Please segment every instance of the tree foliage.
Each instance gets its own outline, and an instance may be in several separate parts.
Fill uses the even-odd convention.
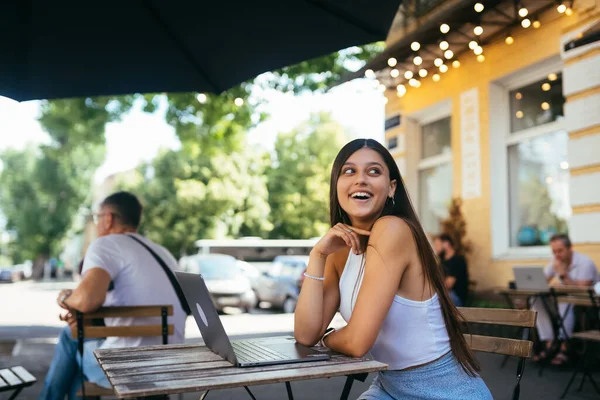
[[[130,106],[132,99],[123,97],[119,100],[106,98],[45,101],[41,104],[40,126],[48,133],[50,141],[36,149],[29,148],[24,151],[7,150],[2,154],[3,168],[0,178],[0,207],[6,219],[6,228],[11,233],[13,261],[18,262],[28,259],[46,258],[61,251],[61,242],[70,227],[74,217],[83,205],[90,200],[91,182],[96,169],[104,159],[104,128],[106,123],[117,120]]]
[[[176,93],[42,101],[39,122],[50,138],[50,143],[24,151],[9,150],[1,154],[5,168],[0,174],[0,209],[6,218],[6,228],[11,232],[14,262],[56,255],[61,251],[62,241],[79,211],[90,206],[94,172],[104,159],[104,130],[107,123],[116,121],[131,108],[135,99],[142,98],[146,101],[144,110],[154,112],[164,95],[168,103],[166,120],[174,129],[181,142],[181,150],[163,152],[151,163],[141,166],[134,175],[121,184],[140,196],[145,206],[142,230],[158,242],[164,244],[177,255],[193,251],[193,242],[199,238],[245,236],[250,235],[293,238],[304,238],[322,234],[327,226],[327,202],[329,166],[343,139],[342,130],[328,116],[313,116],[310,121],[278,139],[273,167],[268,156],[247,146],[246,133],[267,117],[257,109],[260,101],[250,95],[257,86],[298,93],[305,91],[323,91],[350,70],[359,68],[365,60],[382,50],[381,43],[345,50],[269,73],[220,94]]]
[[[329,183],[331,166],[336,155],[346,138],[342,127],[327,114],[313,114],[310,119],[290,132],[278,135],[275,145],[275,154],[272,166],[267,170],[269,199],[271,210],[271,219],[274,227],[270,234],[270,238],[287,238],[304,239],[323,235],[329,227]]]

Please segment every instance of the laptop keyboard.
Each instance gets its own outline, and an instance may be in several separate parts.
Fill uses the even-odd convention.
[[[290,359],[285,354],[274,351],[255,342],[235,341],[231,343],[234,351],[239,362],[253,362],[276,361]]]

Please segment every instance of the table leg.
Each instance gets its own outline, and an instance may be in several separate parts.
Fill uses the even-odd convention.
[[[23,387],[16,389],[9,398],[9,400],[14,400],[21,391],[22,391]]]
[[[360,374],[356,374],[347,376],[347,379],[344,386],[340,400],[347,400],[349,396],[352,386],[354,380],[358,380],[362,382],[363,382],[367,379],[368,373],[364,373]]]
[[[294,400],[292,390],[291,385],[289,381],[285,381],[286,389],[288,397],[289,400]]]

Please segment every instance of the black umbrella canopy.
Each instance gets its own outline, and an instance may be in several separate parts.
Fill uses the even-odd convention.
[[[355,45],[360,45],[385,39],[401,0],[258,0],[254,1],[152,0],[109,0],[94,2],[80,1],[5,0],[0,5],[0,94],[20,101],[38,99],[159,92],[205,91],[218,93],[266,71],[293,64]]]

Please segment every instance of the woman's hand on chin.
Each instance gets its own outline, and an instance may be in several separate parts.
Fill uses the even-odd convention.
[[[340,250],[345,247],[350,247],[355,254],[362,254],[364,251],[363,245],[360,236],[370,236],[370,231],[357,228],[344,224],[338,223],[329,230],[317,243],[312,250],[318,255],[324,258]]]

